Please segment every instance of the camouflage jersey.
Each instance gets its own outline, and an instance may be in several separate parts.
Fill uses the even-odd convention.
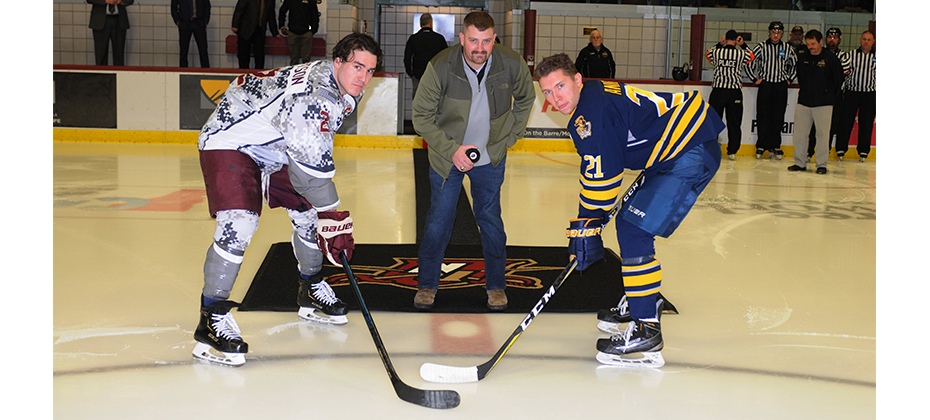
[[[345,118],[355,110],[362,95],[356,98],[348,94],[341,95],[334,74],[333,62],[328,59],[251,74],[244,74],[232,81],[219,104],[200,132],[198,146],[200,150],[237,150],[251,157],[259,167],[266,178],[288,164],[292,167],[290,173],[303,179],[332,179],[335,172],[333,157],[333,135],[341,126]]]

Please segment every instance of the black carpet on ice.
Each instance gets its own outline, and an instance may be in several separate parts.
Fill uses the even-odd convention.
[[[417,289],[417,253],[430,200],[427,149],[414,149],[416,192],[417,244],[357,244],[350,264],[369,310],[414,312],[413,299]],[[477,225],[463,187],[459,200],[453,234],[445,256],[439,291],[432,312],[447,313],[487,313],[487,295],[484,286],[484,264]],[[507,281],[508,313],[528,313],[549,288],[568,262],[566,247],[529,247],[507,246]],[[593,312],[616,305],[623,293],[620,258],[608,248],[604,260],[596,263],[583,272],[573,272],[543,309],[549,312]],[[288,241],[271,246],[240,306],[239,311],[272,311],[297,312],[298,271],[292,247]],[[358,304],[344,269],[325,264],[322,273],[335,292],[351,309],[358,310]],[[666,312],[677,313],[672,306]]]
[[[417,312],[412,303],[417,287],[417,244],[377,245],[362,244],[356,246],[350,265],[369,310]],[[565,267],[567,259],[564,247],[524,247],[508,246],[507,294],[509,303],[506,313],[528,313]],[[449,245],[445,259],[446,266],[432,312],[451,313],[486,313],[487,295],[484,286],[484,265],[480,245]],[[616,305],[623,291],[619,275],[621,269],[619,257],[609,249],[605,260],[595,263],[583,272],[573,272],[545,306],[546,312],[593,312]],[[298,270],[291,244],[286,242],[273,244],[243,300],[240,311],[297,311]],[[350,283],[343,269],[327,264],[323,268],[323,274],[338,296],[353,310],[359,308]]]

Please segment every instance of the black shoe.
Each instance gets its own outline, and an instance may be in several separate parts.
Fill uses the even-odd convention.
[[[845,152],[837,152],[837,157],[839,161],[842,161],[844,158]]]
[[[794,172],[799,171],[806,171],[806,167],[802,167],[798,165],[792,165],[792,166],[787,167],[788,171]]]
[[[827,172],[827,168],[825,167],[818,167],[816,171],[817,174],[826,174]]]

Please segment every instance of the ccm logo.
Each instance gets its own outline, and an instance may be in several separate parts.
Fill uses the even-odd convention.
[[[352,223],[347,223],[347,224],[332,226],[323,226],[319,229],[323,232],[340,232],[345,230],[352,229],[353,225]]]

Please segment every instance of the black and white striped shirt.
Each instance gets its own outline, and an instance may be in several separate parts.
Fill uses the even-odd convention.
[[[795,52],[791,45],[783,41],[777,43],[772,43],[770,38],[753,48],[752,52],[755,57],[754,64],[748,67],[748,75],[753,80],[757,80],[761,78],[763,81],[775,83],[786,81],[792,81],[796,77],[795,70],[797,59]]]
[[[718,43],[707,51],[705,55],[708,60],[714,67],[714,71],[712,88],[735,89],[741,89],[742,73],[754,59],[754,54],[746,47],[741,48],[731,45],[722,45]]]
[[[866,92],[872,92],[876,91],[876,55],[874,51],[864,52],[860,48],[848,53],[847,52],[850,69],[850,71],[846,79],[845,86],[845,91]]]

